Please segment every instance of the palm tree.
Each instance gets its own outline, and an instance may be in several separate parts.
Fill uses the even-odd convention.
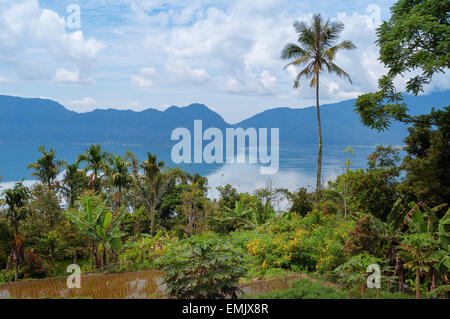
[[[163,161],[157,161],[157,155],[152,155],[151,153],[147,153],[148,159],[142,162],[141,167],[144,171],[144,178],[145,184],[147,184],[149,188],[149,196],[143,201],[147,202],[150,210],[150,216],[151,220],[150,229],[150,234],[153,235],[154,227],[155,210],[158,203],[159,198],[161,194],[163,176],[162,175],[161,170],[165,165]]]
[[[109,153],[105,151],[103,151],[100,144],[96,145],[91,145],[84,153],[77,156],[77,164],[82,162],[86,162],[87,164],[85,168],[86,171],[92,171],[92,174],[90,176],[90,182],[94,187],[94,189],[97,193],[100,189],[100,183],[102,176],[100,176],[101,173],[106,171],[108,167]]]
[[[20,183],[16,183],[14,187],[3,192],[4,198],[2,201],[7,205],[6,213],[5,215],[10,222],[14,230],[14,242],[13,249],[11,254],[10,261],[14,261],[15,265],[15,281],[19,280],[18,279],[18,263],[20,258],[23,254],[24,242],[20,237],[19,230],[19,226],[20,222],[26,218],[28,200],[29,196],[29,189],[22,184],[22,182],[18,182]]]
[[[75,201],[85,187],[87,187],[87,179],[84,173],[79,170],[79,166],[78,162],[73,164],[65,164],[66,171],[65,171],[62,182],[63,184],[61,190],[64,195],[69,203],[69,207],[74,208]]]
[[[107,174],[111,181],[111,185],[117,188],[118,192],[115,196],[115,212],[121,204],[122,189],[127,186],[130,182],[130,174],[127,168],[132,164],[129,162],[119,154],[114,156],[110,157],[109,162],[110,166],[107,170]]]
[[[316,203],[317,211],[320,211],[321,189],[322,144],[319,96],[319,75],[325,70],[329,73],[333,73],[346,78],[352,83],[349,75],[333,62],[338,51],[342,49],[352,49],[356,47],[351,41],[344,41],[336,44],[339,34],[343,31],[344,27],[343,23],[336,21],[324,20],[320,14],[313,15],[312,25],[308,25],[303,22],[295,22],[294,27],[298,35],[298,44],[292,43],[288,43],[282,51],[281,58],[284,60],[295,59],[285,66],[285,68],[292,66],[296,67],[307,64],[299,73],[294,83],[294,88],[298,88],[302,76],[307,79],[312,78],[310,82],[310,88],[315,86],[316,92],[316,103],[319,141],[318,161],[316,195]]]
[[[34,169],[33,176],[37,176],[39,180],[49,188],[50,188],[60,171],[61,167],[65,162],[61,160],[56,160],[55,152],[52,147],[48,152],[42,145],[38,149],[42,156],[34,163],[28,165],[27,168],[30,169],[30,168]]]

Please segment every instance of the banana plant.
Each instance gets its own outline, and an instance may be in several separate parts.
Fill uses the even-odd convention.
[[[162,232],[160,231],[154,236],[144,233],[140,235],[141,237],[139,240],[126,243],[122,248],[126,251],[128,255],[133,261],[137,261],[139,258],[141,263],[144,263],[145,261],[150,259],[151,251],[155,249],[155,247],[159,242],[162,236]]]
[[[423,204],[410,203],[411,210],[406,215],[404,219],[403,225],[408,225],[409,232],[403,235],[400,247],[402,251],[399,253],[400,257],[406,261],[405,266],[416,271],[416,298],[420,298],[420,272],[430,272],[432,279],[432,290],[436,290],[436,271],[435,266],[443,264],[448,267],[448,256],[449,252],[447,232],[445,230],[445,226],[449,221],[449,212],[439,221],[437,214],[438,210],[445,206],[445,204],[430,208]]]
[[[439,221],[438,229],[438,233],[437,231],[439,237],[438,242],[442,249],[444,253],[440,262],[440,264],[442,264],[448,269],[450,269],[450,210],[449,208],[443,218]]]
[[[102,245],[103,249],[103,256],[102,258],[103,266],[107,266],[107,258],[106,251],[108,250],[119,251],[121,244],[121,237],[125,235],[125,234],[121,232],[119,227],[126,215],[124,214],[123,209],[119,209],[119,214],[114,219],[112,212],[106,209],[106,200],[97,205],[93,204],[93,199],[91,195],[88,195],[81,198],[83,210],[74,212],[70,211],[66,211],[65,214],[70,221],[79,227],[82,232],[96,243]]]
[[[223,219],[225,221],[236,225],[236,228],[244,227],[245,228],[254,228],[257,223],[255,211],[249,207],[244,207],[244,202],[242,200],[236,201],[234,210],[228,207],[224,207],[226,211],[227,215],[224,216]]]
[[[449,247],[445,235],[445,225],[450,224],[450,217],[448,212],[440,221],[438,217],[438,211],[448,204],[442,204],[431,208],[422,202],[411,202],[406,206],[400,198],[394,205],[392,210],[387,219],[388,223],[396,230],[398,235],[401,238],[400,251],[398,255],[405,263],[403,264],[416,272],[416,297],[420,299],[420,274],[427,271],[432,277],[431,294],[436,288],[436,267],[443,265],[447,267],[450,261],[449,256]],[[399,233],[404,229],[406,233]],[[409,206],[409,210],[405,209]]]
[[[437,268],[445,267],[443,272],[447,272],[450,268],[450,210],[449,208],[443,218],[439,221],[437,233],[438,237],[438,243],[440,247],[439,251],[437,253],[437,257],[439,261]],[[429,295],[433,296],[450,292],[450,284],[443,284],[430,292]]]

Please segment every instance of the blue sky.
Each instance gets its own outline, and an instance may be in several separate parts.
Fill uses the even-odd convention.
[[[112,108],[140,110],[151,107],[162,110],[172,105],[182,106],[197,102],[205,104],[219,113],[229,122],[236,122],[268,108],[283,106],[304,107],[314,105],[314,91],[304,84],[299,90],[293,90],[292,85],[295,69],[283,69],[285,62],[279,58],[282,47],[288,42],[296,40],[292,25],[295,20],[308,21],[314,12],[341,21],[346,25],[340,40],[352,40],[358,49],[337,56],[336,62],[351,75],[353,85],[333,76],[322,76],[321,96],[323,104],[351,98],[376,89],[376,79],[385,72],[383,66],[377,61],[378,51],[374,44],[376,24],[389,17],[389,8],[395,1],[344,0],[340,1],[257,0],[217,1],[102,0],[98,1],[30,0],[18,1],[0,0],[0,94],[54,99],[73,111],[84,112],[99,108]],[[69,28],[67,7],[74,3],[80,7],[80,28]],[[446,74],[437,76],[425,92],[450,89],[449,78]],[[399,86],[404,79],[398,79]]]

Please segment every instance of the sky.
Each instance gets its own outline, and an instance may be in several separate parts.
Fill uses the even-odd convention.
[[[280,53],[285,44],[297,40],[293,24],[296,20],[309,22],[313,14],[320,13],[327,18],[341,21],[346,25],[339,40],[351,40],[358,49],[339,53],[335,62],[349,73],[354,85],[333,75],[321,76],[321,103],[330,103],[355,98],[360,94],[376,90],[378,78],[386,72],[378,59],[378,50],[375,44],[377,25],[391,16],[389,9],[395,1],[343,0],[339,1],[257,0],[180,1],[140,0],[40,0],[0,0],[0,94],[28,97],[38,97],[56,100],[72,111],[83,112],[107,108],[141,110],[152,108],[163,110],[173,105],[184,106],[194,103],[202,103],[219,113],[228,123],[235,123],[267,109],[277,107],[307,107],[315,104],[314,91],[305,83],[295,90],[292,86],[297,69],[284,67],[287,62],[280,59]],[[450,89],[449,74],[441,74],[426,88],[425,93]],[[405,79],[398,79],[397,84],[401,85]]]

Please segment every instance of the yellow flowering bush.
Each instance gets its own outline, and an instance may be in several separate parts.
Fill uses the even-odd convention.
[[[248,254],[258,259],[262,268],[281,268],[295,270],[306,269],[310,271],[314,270],[321,271],[332,270],[345,260],[344,252],[342,248],[349,229],[353,226],[351,222],[344,223],[336,221],[336,217],[329,215],[323,216],[319,224],[313,222],[314,218],[309,216],[303,217],[291,213],[288,217],[281,217],[274,219],[269,223],[258,228],[258,231],[253,233],[254,237],[250,238],[246,241],[245,248]]]

